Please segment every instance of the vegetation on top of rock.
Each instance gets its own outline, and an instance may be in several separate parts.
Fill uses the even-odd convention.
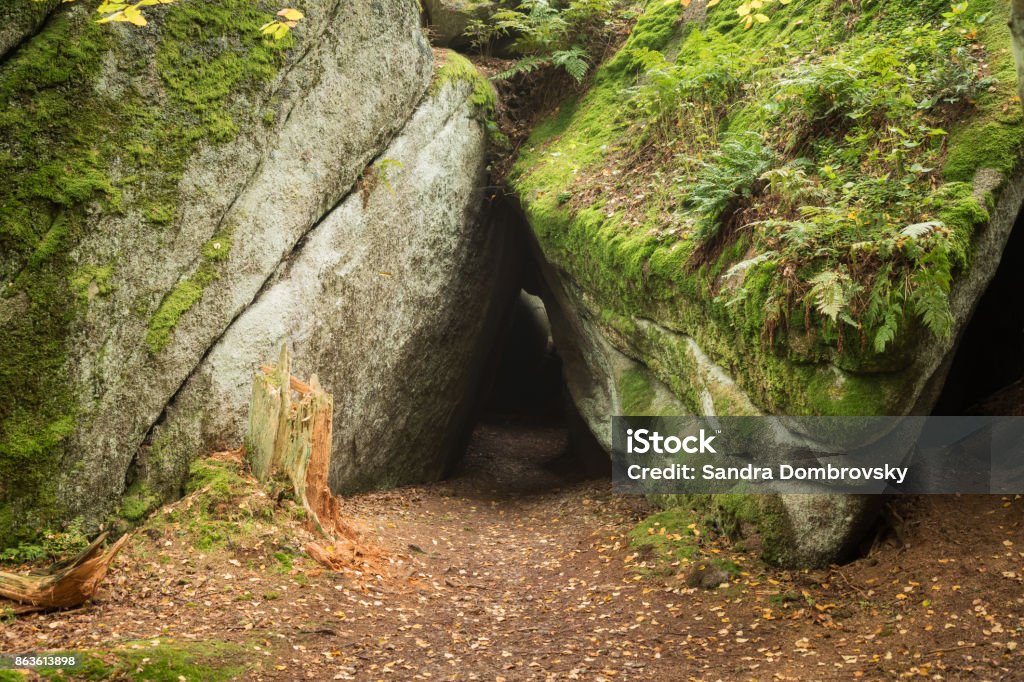
[[[610,15],[620,10],[625,3],[621,0],[570,0],[560,3],[547,0],[524,0],[515,8],[501,8],[488,18],[476,18],[468,22],[466,33],[474,47],[486,54],[495,40],[512,37],[513,41],[509,50],[522,57],[510,67],[494,77],[503,80],[548,67],[564,70],[578,83],[582,81],[590,69],[591,56],[587,44],[598,34]]]
[[[658,310],[694,336],[709,317],[751,344],[814,361],[844,357],[845,366],[877,366],[882,356],[904,348],[924,330],[943,338],[953,326],[947,300],[953,280],[970,266],[973,232],[987,222],[990,197],[976,196],[969,182],[982,166],[1008,173],[1017,167],[1023,138],[1008,34],[992,0],[951,5],[945,1],[836,4],[830,1],[777,4],[769,22],[748,31],[737,1],[725,1],[701,21],[683,21],[685,9],[677,3],[651,2],[621,50],[597,72],[593,89],[536,130],[513,171],[513,180],[546,251],[601,297],[601,305],[640,314]],[[665,300],[679,307],[666,313]]]
[[[476,111],[480,115],[486,120],[493,119],[497,105],[497,96],[492,85],[467,58],[455,52],[445,51],[442,55],[430,88],[430,95],[437,95],[445,84],[463,82],[469,83],[472,89],[469,101]]]

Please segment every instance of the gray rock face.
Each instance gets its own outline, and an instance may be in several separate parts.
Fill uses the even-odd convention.
[[[352,192],[319,223],[216,344],[180,394],[156,436],[158,456],[149,458],[150,474],[158,477],[162,461],[187,462],[187,454],[236,442],[244,431],[252,376],[259,363],[272,361],[282,341],[294,343],[295,371],[304,376],[314,372],[335,400],[332,488],[337,492],[437,479],[459,450],[490,343],[514,294],[516,258],[511,234],[489,230],[481,220],[481,191],[485,178],[485,130],[468,101],[473,83],[448,80],[435,95],[428,96],[375,166],[385,178],[364,178],[362,191]]]
[[[75,502],[71,512],[92,518],[121,494],[133,456],[171,399],[205,353],[252,302],[282,263],[329,209],[350,192],[363,171],[410,116],[430,82],[433,62],[412,10],[397,2],[386,10],[364,3],[346,4],[343,18],[326,13],[311,16],[305,32],[318,36],[271,87],[283,95],[274,113],[278,122],[272,130],[248,130],[226,145],[204,148],[190,160],[179,186],[179,215],[162,245],[132,226],[132,220],[109,220],[92,231],[80,247],[79,262],[109,262],[125,252],[133,256],[118,259],[110,296],[88,309],[71,364],[79,386],[99,385],[102,389],[88,401],[89,420],[81,420],[69,450],[79,474],[63,482],[62,497]],[[230,250],[197,302],[181,315],[170,331],[166,345],[154,352],[147,342],[151,320],[181,283],[189,281],[204,265],[204,250],[216,246],[219,234],[229,234]],[[131,311],[140,304],[147,314],[140,316]]]
[[[60,0],[47,0],[43,1],[27,0],[7,0],[0,9],[0,58],[4,57],[11,50],[17,46],[36,31],[49,13],[59,4]]]
[[[148,27],[96,26],[89,7],[66,4],[28,44],[41,44],[0,64],[0,77],[40,72],[56,84],[26,84],[26,92],[11,99],[11,109],[44,132],[66,124],[69,150],[84,139],[82,161],[98,191],[78,191],[79,174],[60,179],[78,193],[71,197],[15,197],[31,209],[22,214],[50,216],[54,227],[0,231],[5,247],[35,229],[40,245],[0,254],[0,344],[11,350],[0,362],[0,386],[19,384],[24,404],[0,408],[0,467],[15,467],[26,456],[35,468],[17,481],[0,480],[0,543],[13,539],[29,521],[37,528],[79,516],[92,525],[117,507],[127,485],[139,480],[167,495],[177,490],[202,443],[240,443],[249,377],[258,363],[275,359],[277,342],[289,337],[297,348],[297,372],[318,373],[336,396],[339,463],[331,481],[341,489],[438,475],[470,406],[434,397],[467,393],[497,306],[492,285],[502,277],[497,258],[501,239],[484,232],[477,221],[485,153],[485,128],[465,100],[473,84],[450,78],[428,97],[435,65],[413,2],[330,2],[311,6],[295,34],[273,51],[261,47],[259,10],[213,0],[200,10],[192,2],[148,9]],[[35,121],[55,109],[21,105],[63,86],[84,115]],[[117,126],[94,125],[88,115],[122,107]],[[56,311],[66,315],[57,338],[37,333]],[[51,72],[25,63],[23,53],[60,61]],[[62,303],[45,304],[38,281],[51,282]],[[31,168],[9,185],[31,186]],[[230,12],[231,22],[210,22],[220,12]]]

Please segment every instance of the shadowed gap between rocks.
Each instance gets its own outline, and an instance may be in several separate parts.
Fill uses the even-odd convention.
[[[519,494],[543,493],[560,486],[597,478],[611,477],[610,459],[593,438],[571,401],[564,381],[561,358],[555,344],[542,295],[544,286],[541,273],[529,248],[520,247],[519,293],[510,308],[496,341],[479,395],[470,398],[476,402],[476,419],[465,454],[448,469],[447,478],[481,478],[495,486],[495,492]],[[520,212],[499,196],[493,209],[497,219],[506,222],[526,240],[529,228]]]
[[[1024,208],[1018,215],[996,272],[979,302],[955,352],[946,380],[932,413],[936,415],[951,416],[967,414],[1024,415],[1024,295]]]

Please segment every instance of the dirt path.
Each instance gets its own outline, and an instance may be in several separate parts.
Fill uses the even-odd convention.
[[[230,546],[203,553],[176,541],[172,531],[150,531],[120,560],[108,588],[90,605],[76,612],[27,617],[2,627],[0,651],[87,649],[112,652],[104,659],[126,679],[217,679],[216,674],[266,680],[820,680],[925,678],[949,680],[1022,680],[1024,667],[1018,642],[1024,641],[1024,532],[1020,525],[1022,501],[993,498],[915,498],[897,507],[905,522],[906,548],[890,543],[845,568],[810,572],[774,571],[720,539],[706,542],[704,553],[734,562],[740,570],[727,585],[711,591],[687,587],[684,575],[668,575],[629,547],[627,532],[652,510],[641,500],[612,495],[608,481],[582,481],[562,457],[564,433],[554,428],[489,425],[479,427],[461,471],[446,483],[362,495],[346,502],[346,509],[381,537],[400,561],[390,579],[329,573],[292,554],[286,538],[257,526],[255,546]],[[164,677],[153,662],[172,657],[172,652],[202,652],[194,669],[167,663]]]

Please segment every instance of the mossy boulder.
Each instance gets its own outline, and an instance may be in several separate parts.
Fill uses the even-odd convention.
[[[1024,135],[1004,3],[981,1],[952,11],[948,2],[835,3],[830,0],[773,6],[769,22],[746,29],[737,11],[741,2],[727,0],[706,11],[703,4],[649,2],[621,50],[597,70],[587,93],[571,100],[538,126],[518,158],[509,181],[521,200],[543,266],[556,345],[571,358],[565,364],[570,391],[600,442],[610,445],[610,414],[839,415],[927,414],[939,393],[957,342],[996,267],[1024,196],[1021,163]],[[822,564],[847,554],[874,508],[866,499],[809,496],[782,500],[774,515],[767,554],[777,563]]]
[[[173,442],[171,427],[157,431],[176,395],[184,399],[205,373],[203,357],[225,353],[250,370],[272,356],[256,353],[257,344],[227,347],[232,328],[288,274],[320,227],[329,221],[359,240],[336,248],[334,269],[342,270],[373,249],[379,270],[358,269],[380,305],[389,305],[386,285],[410,287],[395,276],[416,264],[459,287],[470,244],[480,244],[474,210],[480,196],[465,188],[483,164],[483,113],[468,114],[465,97],[487,104],[479,80],[448,85],[432,97],[433,127],[417,122],[429,113],[415,113],[434,81],[434,57],[422,34],[416,2],[297,4],[307,17],[282,41],[269,40],[259,30],[279,6],[247,0],[216,0],[147,7],[148,26],[100,25],[84,3],[63,4],[0,62],[0,287],[0,394],[8,397],[0,406],[0,545],[79,516],[89,529],[118,509],[125,490],[145,491],[143,503],[181,491],[195,441]],[[307,313],[298,343],[309,352],[301,371],[324,373],[331,337],[318,316],[334,316],[332,329],[359,325],[345,291],[334,288],[336,297]],[[360,217],[361,192],[369,210],[384,211],[394,192],[407,203],[424,192],[422,184],[451,202],[433,213],[448,232],[417,235],[424,224],[388,213],[370,221]],[[382,339],[426,353],[446,332],[425,324],[407,333],[423,340],[418,345],[393,327],[363,330],[364,339]],[[432,145],[428,154],[393,146],[407,124],[449,140],[449,148]],[[429,386],[418,386],[411,375],[401,390],[428,402]],[[390,261],[383,252],[411,239],[415,245]],[[468,325],[461,350],[473,344],[481,328]],[[372,231],[391,218],[386,246]],[[344,382],[332,386],[339,406],[346,406]],[[241,442],[238,429],[218,434],[223,442]],[[389,152],[416,172],[382,162]],[[394,395],[363,396],[379,404],[394,404]],[[205,404],[190,416],[199,423],[209,416]],[[436,290],[430,304],[444,309],[444,293]],[[434,424],[438,441],[457,437]],[[230,401],[235,407],[249,395],[246,387]],[[296,336],[297,328],[275,327],[281,336]],[[142,446],[161,457],[138,458]],[[478,312],[488,292],[476,291]],[[436,120],[440,110],[452,115],[450,122]],[[403,355],[413,367],[422,359]]]
[[[485,21],[503,4],[496,0],[423,0],[425,19],[429,28],[431,40],[436,46],[462,49],[470,47],[472,39],[466,34],[466,30],[474,20]]]

